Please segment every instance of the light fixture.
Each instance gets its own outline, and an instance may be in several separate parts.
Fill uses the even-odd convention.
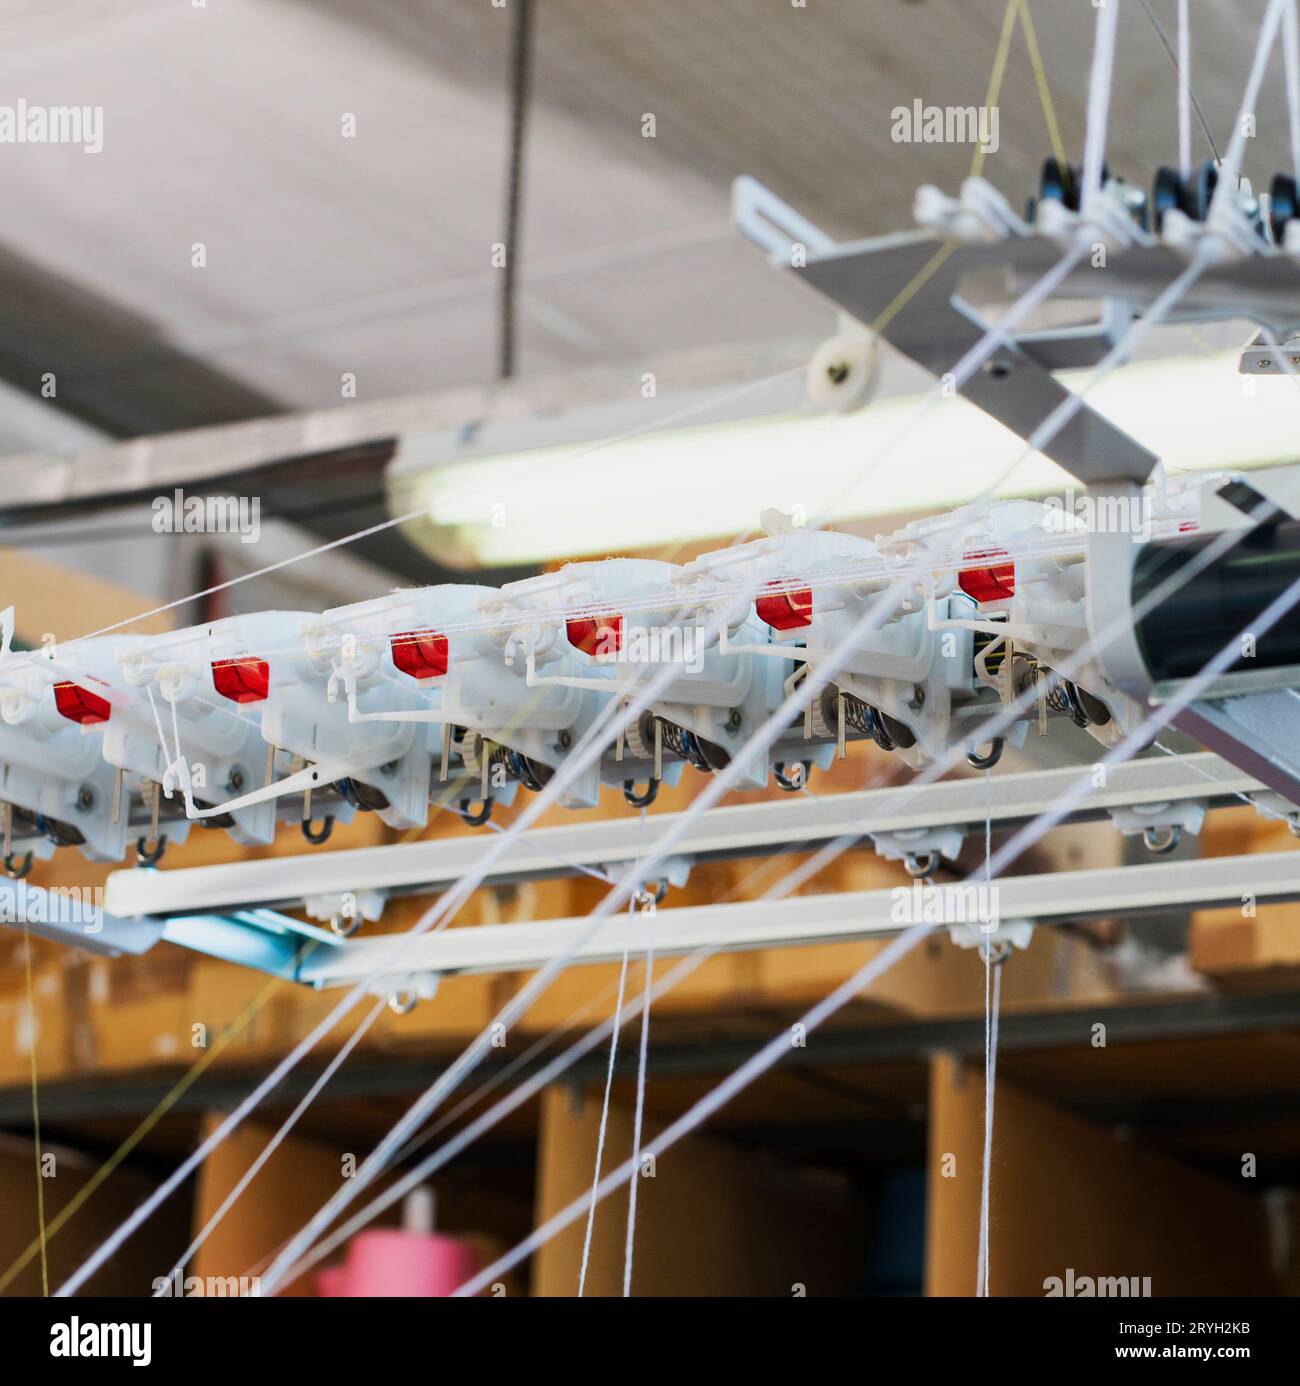
[[[843,416],[786,414],[656,432],[594,444],[590,441],[487,456],[452,458],[413,472],[410,459],[420,440],[403,443],[403,507],[426,507],[430,521],[419,540],[443,561],[457,566],[508,567],[567,558],[649,551],[675,544],[727,538],[754,527],[760,510],[774,506],[811,524],[934,511],[965,502],[999,477],[998,496],[1042,496],[1062,493],[1079,484],[1043,455],[1033,453],[1008,473],[1024,446],[1009,430],[960,397],[933,403],[933,395],[909,395],[880,400],[861,412]],[[1087,402],[1160,457],[1170,473],[1251,467],[1294,461],[1300,453],[1300,382],[1239,376],[1235,351],[1133,364],[1097,383]],[[1059,378],[1073,389],[1086,388],[1090,371],[1070,371]]]

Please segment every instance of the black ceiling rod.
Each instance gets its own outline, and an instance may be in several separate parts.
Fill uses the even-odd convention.
[[[510,64],[511,97],[510,132],[506,197],[506,222],[504,240],[505,261],[499,305],[499,345],[498,378],[505,381],[514,376],[516,366],[517,284],[522,198],[522,182],[527,112],[531,77],[533,0],[509,0],[514,16]]]

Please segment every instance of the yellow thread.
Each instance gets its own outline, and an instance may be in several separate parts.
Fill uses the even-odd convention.
[[[1017,0],[1022,25],[1048,132],[1054,155],[1064,173],[1068,171],[1069,163],[1060,132],[1052,99],[1027,0]]]
[[[38,1094],[38,1076],[36,1050],[37,1040],[37,1024],[34,999],[31,958],[31,943],[24,911],[23,926],[24,954],[30,1049],[32,1105],[37,1188],[38,1238],[41,1268],[42,1295],[49,1296],[46,1226],[45,1220]]]
[[[1022,0],[1008,0],[997,51],[984,108],[990,111],[996,106],[1007,62],[1016,16]],[[973,154],[970,172],[970,177],[978,177],[982,169],[985,153],[982,144],[977,143]]]
[[[284,979],[275,978],[250,1003],[230,1028],[221,1035],[211,1048],[179,1081],[52,1221],[44,1234],[44,1238],[52,1238],[120,1164],[235,1037],[245,1029],[279,987],[284,986]],[[44,1241],[34,1240],[0,1278],[0,1293],[4,1292],[38,1252],[44,1253]]]
[[[924,266],[870,325],[871,333],[881,333],[919,290],[946,261],[957,247],[957,241],[949,240],[942,243]]]

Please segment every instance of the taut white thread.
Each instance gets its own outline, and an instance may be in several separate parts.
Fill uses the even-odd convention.
[[[1178,62],[1179,169],[1183,179],[1188,180],[1191,170],[1191,113],[1189,0],[1179,0],[1178,15]]]
[[[652,906],[651,926],[648,931],[639,1050],[633,1137],[632,1158],[634,1170],[639,1170],[645,1095],[649,1028],[654,961],[653,910]],[[625,1245],[623,1296],[628,1298],[631,1293],[638,1182],[635,1174],[630,1183]]]
[[[986,985],[985,1018],[986,1028],[984,1128],[979,1231],[979,1262],[977,1274],[977,1296],[986,1297],[990,1294],[989,1267],[989,1243],[991,1160],[996,1082],[996,1069],[1002,962],[992,962],[990,942],[986,939],[984,949]]]
[[[299,1102],[283,1125],[275,1132],[199,1233],[183,1253],[167,1276],[168,1284],[201,1247],[290,1132],[315,1098],[369,1030],[387,1003],[387,998],[381,998],[365,1016]],[[155,1298],[163,1292],[155,1291]]]
[[[1291,0],[1284,13],[1283,32],[1284,62],[1288,101],[1290,144],[1293,176],[1300,181],[1300,25],[1298,21],[1295,0]]]
[[[1093,57],[1090,77],[1083,173],[1083,185],[1080,205],[1085,215],[1101,191],[1107,131],[1108,113],[1113,77],[1118,17],[1121,0],[1109,0],[1098,8]]]
[[[612,1084],[614,1075],[629,961],[629,942],[625,935],[611,1037],[609,1055],[599,1125],[590,1203],[584,1237],[579,1279],[578,1296],[583,1297],[587,1277],[597,1201],[596,1190],[599,1183],[607,1132]],[[640,842],[644,837],[646,810],[644,806],[640,811],[640,839],[638,843],[637,860],[640,860]],[[636,899],[634,895],[629,898],[628,912],[631,916],[635,911]]]

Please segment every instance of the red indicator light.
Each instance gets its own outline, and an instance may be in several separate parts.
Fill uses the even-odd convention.
[[[426,680],[446,675],[449,665],[448,638],[431,630],[420,630],[393,635],[390,642],[393,662],[398,670],[418,680]]]
[[[602,617],[580,618],[566,621],[567,638],[572,646],[585,654],[592,655],[615,653],[623,647],[623,617],[620,613]]]
[[[775,629],[785,631],[806,627],[812,625],[813,603],[811,588],[772,590],[756,599],[755,608],[758,617]]]
[[[215,661],[212,665],[213,682],[217,692],[227,698],[241,704],[265,700],[269,693],[269,666],[267,662],[253,657],[244,657]]]
[[[83,726],[108,722],[111,712],[111,705],[102,697],[70,681],[54,684],[54,691],[57,711],[64,717]]]
[[[1009,600],[1015,595],[1015,567],[1004,549],[989,549],[966,554],[966,560],[986,560],[1005,558],[1007,562],[961,570],[958,576],[959,588],[978,603]]]

